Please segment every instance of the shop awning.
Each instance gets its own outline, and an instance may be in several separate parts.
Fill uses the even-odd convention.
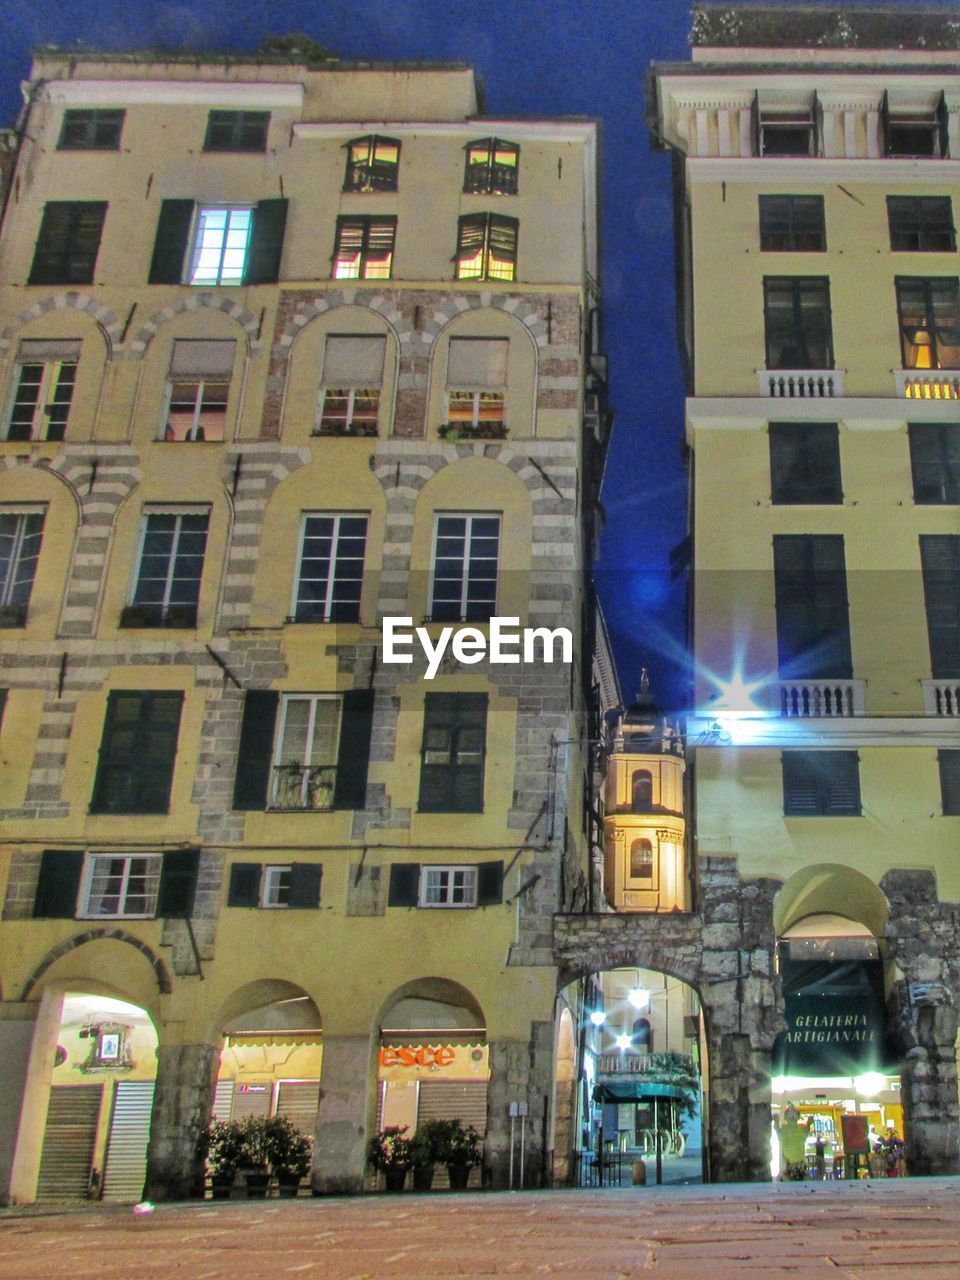
[[[321,1045],[323,1042],[322,1031],[292,1031],[248,1032],[227,1035],[227,1044],[231,1047],[270,1046],[289,1047]]]
[[[605,1081],[594,1086],[594,1102],[606,1103],[639,1102],[651,1097],[674,1098],[683,1098],[684,1090],[675,1085],[651,1080],[634,1079],[627,1081]]]

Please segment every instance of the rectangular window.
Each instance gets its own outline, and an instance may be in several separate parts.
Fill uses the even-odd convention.
[[[955,749],[949,750],[945,749],[938,752],[938,758],[941,788],[942,810],[944,815],[960,816],[960,750]]]
[[[854,751],[791,751],[783,753],[782,760],[784,799],[784,812],[786,816],[859,816],[861,812],[858,754]]]
[[[485,694],[427,693],[424,700],[424,724],[419,795],[419,812],[482,812],[487,698]]]
[[[441,434],[458,438],[501,438],[506,435],[505,416],[505,396],[507,376],[508,340],[495,338],[452,338],[449,344],[447,368],[447,404],[446,429]]]
[[[903,367],[909,369],[960,369],[960,283],[957,278],[945,277],[926,278],[914,277],[896,277],[896,285]]]
[[[329,335],[325,342],[323,373],[319,394],[318,413],[314,434],[327,435],[373,437],[377,435],[380,398],[386,345],[385,337],[372,335]]]
[[[281,700],[278,732],[275,746],[270,808],[290,810],[323,810],[333,808],[340,733],[341,699],[331,694],[296,694],[283,696]]]
[[[777,634],[780,676],[785,679],[826,677],[837,679],[852,678],[852,668],[843,537],[839,535],[775,535],[773,540]]]
[[[262,152],[266,150],[270,113],[255,111],[225,110],[214,110],[209,113],[203,149],[207,151],[230,152]]]
[[[938,158],[947,156],[947,114],[943,93],[936,106],[924,109],[911,106],[898,106],[896,102],[891,103],[889,96],[885,91],[881,106],[881,132],[885,155],[893,157]]]
[[[6,438],[13,440],[45,440],[62,441],[64,437],[74,390],[81,342],[73,340],[36,340],[22,340],[19,345],[17,381],[7,426]]]
[[[887,196],[887,206],[891,251],[931,252],[951,252],[956,250],[955,228],[953,223],[952,202],[950,197],[928,196]]]
[[[162,855],[106,854],[88,855],[84,869],[79,916],[94,918],[152,918],[155,913],[160,882]]]
[[[920,535],[921,562],[931,661],[931,674],[934,679],[951,679],[960,677],[960,535]]]
[[[469,279],[515,281],[517,266],[518,219],[489,213],[464,215],[459,219],[455,274],[457,279]]]
[[[187,281],[194,285],[238,285],[243,283],[252,222],[253,210],[248,206],[202,207],[197,211],[192,258]]]
[[[824,200],[822,196],[780,195],[759,196],[760,250],[769,252],[790,251],[826,251]]]
[[[263,874],[261,894],[261,906],[265,908],[284,908],[289,905],[290,885],[292,865],[268,865],[263,868]]]
[[[45,204],[28,283],[32,285],[92,284],[107,207],[107,202],[85,202],[53,201]]]
[[[337,221],[333,271],[333,278],[386,279],[391,277],[397,225],[396,217],[371,217],[341,216]]]
[[[299,622],[359,622],[368,516],[359,514],[308,514],[303,515],[298,574],[293,605],[293,618]]]
[[[121,109],[94,108],[90,109],[69,109],[65,111],[58,145],[59,150],[119,150],[121,133],[126,113]]]
[[[469,866],[423,866],[421,875],[420,906],[439,908],[467,908],[476,906],[477,880],[477,868]]]
[[[953,423],[910,423],[908,427],[915,503],[920,504],[960,504],[960,425]]]
[[[838,427],[836,423],[807,423],[770,423],[769,433],[773,504],[837,504],[843,501],[841,481]]]
[[[379,191],[396,191],[398,187],[398,174],[400,147],[399,140],[376,135],[370,135],[350,141],[347,145],[348,157],[344,185],[344,191],[374,192]]]
[[[227,905],[233,907],[272,909],[319,908],[323,866],[313,863],[267,864],[254,863],[233,863],[230,868]]]
[[[499,554],[500,516],[493,514],[444,514],[436,516],[432,570],[430,618],[434,621],[488,621],[495,611]]]
[[[161,206],[148,279],[150,284],[251,285],[276,282],[279,276],[288,202],[282,198],[259,201],[256,205],[215,205],[199,207],[190,199],[164,199]]]
[[[195,627],[210,513],[186,510],[179,512],[162,511],[146,514],[143,521],[135,584],[130,602],[121,619],[121,626],[138,626]]]
[[[183,696],[180,691],[114,691],[109,694],[91,812],[100,814],[123,813],[168,813]]]
[[[759,156],[794,156],[801,157],[816,156],[818,147],[817,106],[815,98],[807,101],[798,100],[795,104],[785,104],[774,96],[758,93],[755,98],[754,113],[756,151]]]
[[[44,521],[43,509],[0,512],[0,627],[19,627],[25,625],[27,612],[41,547]]]
[[[468,144],[466,148],[466,162],[463,192],[477,194],[516,194],[518,189],[519,148],[516,144],[492,137],[477,140]]]
[[[834,366],[830,304],[829,280],[825,277],[765,277],[763,282],[766,354],[766,364],[768,369],[830,369]]]
[[[174,340],[167,391],[167,410],[165,415],[162,438],[167,441],[223,441],[229,389],[235,359],[236,341]]]

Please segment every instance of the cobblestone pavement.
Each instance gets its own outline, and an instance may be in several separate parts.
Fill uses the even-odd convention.
[[[282,1280],[393,1280],[483,1276],[570,1277],[574,1280],[630,1280],[651,1275],[654,1280],[756,1280],[787,1275],[794,1280],[956,1280],[960,1275],[960,1180],[920,1179],[905,1181],[512,1193],[446,1193],[277,1202],[162,1206],[140,1218],[127,1207],[0,1210],[0,1280]]]

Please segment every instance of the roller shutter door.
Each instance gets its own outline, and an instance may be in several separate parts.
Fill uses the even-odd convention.
[[[110,1201],[140,1201],[146,1173],[146,1160],[155,1085],[153,1081],[141,1082],[117,1082],[103,1182],[103,1199]]]
[[[211,1115],[213,1120],[224,1122],[231,1120],[234,1083],[232,1079],[218,1079],[216,1083]]]
[[[231,1118],[235,1120],[243,1120],[249,1117],[266,1117],[270,1115],[274,1088],[270,1084],[256,1085],[243,1085],[239,1082],[234,1082]]]
[[[102,1096],[102,1084],[75,1087],[55,1086],[51,1088],[38,1180],[37,1202],[86,1199],[88,1191]]]
[[[279,1081],[277,1114],[288,1116],[294,1125],[305,1134],[312,1136],[315,1131],[320,1098],[319,1081]]]
[[[417,1124],[427,1119],[460,1119],[464,1126],[472,1125],[483,1137],[486,1125],[487,1081],[442,1081],[420,1080]],[[446,1168],[436,1167],[433,1186],[439,1190],[449,1186]],[[468,1187],[475,1188],[481,1185],[481,1169],[475,1166],[470,1172]]]

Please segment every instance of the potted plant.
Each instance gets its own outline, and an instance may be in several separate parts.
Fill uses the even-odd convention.
[[[441,1157],[443,1143],[448,1122],[437,1119],[426,1119],[419,1124],[412,1140],[412,1152],[413,1186],[414,1190],[427,1190],[431,1188],[436,1164]]]
[[[375,1171],[383,1173],[385,1184],[388,1191],[399,1191],[403,1189],[407,1173],[413,1163],[412,1140],[404,1136],[407,1132],[409,1126],[388,1126],[371,1138],[368,1147],[368,1162]]]
[[[228,1199],[245,1152],[242,1127],[238,1122],[229,1121],[224,1122],[213,1120],[206,1131],[207,1145],[206,1156],[211,1175],[212,1195],[214,1199]]]
[[[240,1123],[243,1145],[243,1156],[242,1165],[248,1198],[265,1198],[270,1178],[269,1159],[268,1120],[264,1117],[250,1117]]]
[[[312,1139],[295,1126],[287,1116],[277,1115],[266,1122],[267,1133],[266,1138],[269,1163],[278,1183],[279,1195],[283,1198],[295,1197],[301,1181],[310,1171],[312,1156]]]
[[[444,1127],[442,1133],[438,1134],[437,1151],[437,1159],[446,1165],[451,1189],[464,1189],[467,1185],[471,1168],[480,1165],[482,1158],[482,1140],[476,1129],[471,1125],[465,1127],[459,1119],[441,1122]]]

